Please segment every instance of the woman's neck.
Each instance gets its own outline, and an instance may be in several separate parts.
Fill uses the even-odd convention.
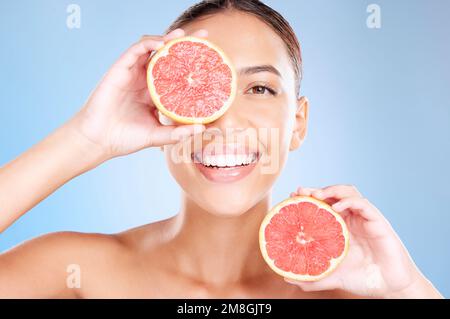
[[[175,235],[172,243],[176,253],[176,258],[179,267],[187,275],[203,282],[217,285],[242,281],[262,274],[268,270],[260,253],[258,238],[260,224],[270,207],[270,192],[266,197],[244,213],[237,216],[220,216],[202,209],[185,194],[182,195],[182,204],[180,212],[175,218],[173,225]]]

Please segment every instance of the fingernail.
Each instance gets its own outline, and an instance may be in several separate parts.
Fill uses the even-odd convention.
[[[184,35],[184,30],[182,28],[178,28],[173,30],[168,34],[172,35],[174,34],[180,36]]]
[[[284,281],[291,284],[295,284],[295,282],[287,278],[284,278]]]
[[[313,191],[313,196],[318,198],[322,199],[324,194],[323,193],[322,191],[315,191],[314,193]]]
[[[194,132],[199,133],[205,131],[206,127],[202,124],[197,124],[195,125],[194,126]]]
[[[187,136],[191,136],[196,134],[200,134],[201,133],[206,129],[204,125],[198,124],[193,124],[185,127],[185,128],[189,130],[186,133]]]

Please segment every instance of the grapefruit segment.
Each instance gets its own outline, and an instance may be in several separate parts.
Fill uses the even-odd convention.
[[[297,196],[288,199],[278,204],[265,216],[259,231],[259,244],[264,259],[275,272],[284,277],[300,281],[314,281],[319,280],[330,274],[341,262],[345,258],[348,248],[349,235],[345,222],[339,214],[335,212],[327,203],[308,196]]]
[[[160,112],[176,122],[187,124],[199,123],[204,124],[212,122],[222,116],[230,106],[234,98],[236,89],[236,73],[231,63],[222,50],[207,40],[194,37],[183,37],[169,41],[152,56],[147,71],[147,83],[152,100]]]

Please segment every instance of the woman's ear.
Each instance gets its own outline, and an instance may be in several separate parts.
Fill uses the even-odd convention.
[[[297,107],[295,115],[295,121],[290,146],[290,151],[296,150],[303,142],[305,138],[307,130],[308,113],[309,103],[308,99],[304,95],[297,100]]]

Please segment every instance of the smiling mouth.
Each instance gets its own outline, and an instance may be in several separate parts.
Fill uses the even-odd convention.
[[[208,181],[216,183],[232,183],[242,179],[249,175],[256,167],[261,157],[261,153],[260,152],[241,145],[230,144],[226,145],[219,145],[214,148],[209,145],[204,149],[191,153],[191,157],[194,165],[203,177],[205,177]]]
[[[260,156],[260,152],[251,152],[247,154],[230,154],[208,155],[204,155],[200,152],[192,153],[191,156],[192,160],[196,163],[198,163],[207,168],[223,169],[230,168],[245,167],[254,164],[259,160]]]

